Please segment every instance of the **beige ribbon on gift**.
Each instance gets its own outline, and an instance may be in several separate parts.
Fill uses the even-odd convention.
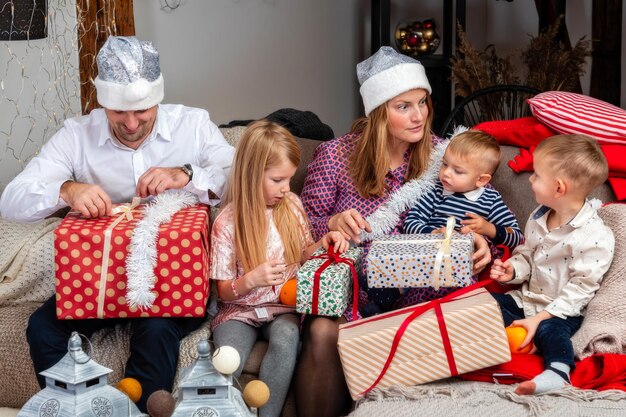
[[[129,221],[133,219],[132,210],[138,206],[140,202],[140,197],[134,197],[130,204],[122,204],[112,209],[112,215],[121,214],[107,228],[104,233],[104,245],[101,268],[99,294],[98,292],[97,305],[97,318],[104,318],[104,301],[106,289],[106,280],[108,269],[108,264],[112,231],[121,221],[125,219]]]
[[[436,255],[434,268],[433,283],[434,290],[438,290],[441,284],[440,282],[441,268],[442,262],[444,265],[445,274],[443,282],[451,281],[452,275],[451,252],[451,239],[455,224],[455,218],[451,215],[447,220],[446,230],[444,239],[442,242]]]
[[[451,239],[455,224],[455,220],[454,216],[450,216],[447,220],[446,231],[444,239],[441,243],[435,258],[433,281],[433,286],[435,290],[438,290],[442,284],[440,276],[442,263],[444,264],[444,271],[445,273],[443,283],[452,281],[451,245],[452,239]],[[399,239],[397,240],[376,240],[371,244],[385,244],[408,243],[414,244],[425,243],[432,243],[433,239]]]

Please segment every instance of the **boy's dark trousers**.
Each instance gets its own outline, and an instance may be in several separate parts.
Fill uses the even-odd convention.
[[[569,365],[572,370],[574,367],[574,356],[573,347],[570,338],[580,327],[583,320],[581,316],[563,318],[555,317],[542,321],[538,327],[533,342],[540,352],[544,359],[544,363],[546,367],[552,363],[557,362],[563,363]],[[525,318],[524,311],[518,307],[513,297],[507,294],[491,293],[499,304],[503,317],[505,326],[509,326],[513,321]]]

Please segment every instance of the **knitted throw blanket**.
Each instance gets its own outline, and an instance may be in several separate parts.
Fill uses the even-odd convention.
[[[23,302],[43,302],[54,294],[54,232],[61,219],[47,219],[36,223],[28,224],[9,221],[0,218],[0,304],[11,304]]]
[[[561,417],[581,416],[612,417],[626,415],[626,392],[614,390],[603,391],[583,390],[570,387],[544,394],[520,396],[513,393],[515,386],[447,379],[414,387],[391,387],[384,389],[374,389],[358,402],[356,409],[348,417],[430,417],[434,416],[493,417],[538,417],[542,416]]]
[[[575,355],[581,359],[596,353],[626,353],[626,303],[625,299],[626,289],[626,204],[610,204],[599,209],[598,213],[605,223],[613,232],[615,239],[614,257],[611,266],[607,272],[597,293],[588,305],[584,320],[580,329],[572,338]]]

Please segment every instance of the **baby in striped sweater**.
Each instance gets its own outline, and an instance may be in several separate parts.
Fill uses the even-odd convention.
[[[425,194],[415,206],[410,209],[403,223],[403,233],[409,234],[422,233],[444,233],[448,217],[453,215],[456,220],[455,229],[463,233],[475,232],[483,235],[494,245],[506,245],[512,250],[525,240],[514,215],[501,198],[500,193],[488,185],[500,161],[500,146],[492,136],[477,130],[468,130],[453,136],[444,155],[439,175],[439,179],[433,189]],[[401,294],[398,288],[367,288],[369,303],[363,310],[364,317],[393,309],[394,304]]]
[[[409,210],[403,225],[404,233],[422,233],[441,232],[449,216],[456,216],[456,228],[462,233],[475,232],[489,239],[494,244],[503,244],[512,250],[523,241],[523,236],[515,216],[503,201],[499,192],[487,186],[499,164],[500,158],[500,149],[498,143],[492,136],[477,130],[468,130],[454,136],[446,150],[436,185],[430,192],[426,193],[414,207]]]

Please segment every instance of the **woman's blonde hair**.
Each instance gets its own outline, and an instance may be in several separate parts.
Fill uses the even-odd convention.
[[[226,201],[232,205],[234,222],[235,244],[236,255],[246,272],[267,261],[267,243],[269,228],[266,212],[267,208],[264,197],[263,184],[265,171],[286,161],[298,168],[301,158],[300,149],[292,134],[282,126],[266,120],[259,120],[248,126],[238,143],[230,176]],[[302,252],[302,236],[304,232],[299,219],[294,210],[299,210],[304,218],[306,217],[302,210],[288,198],[284,198],[273,207],[273,218],[285,249],[285,262],[290,263],[300,261]]]
[[[355,149],[350,159],[350,168],[352,179],[359,194],[364,198],[383,196],[386,190],[385,179],[390,167],[390,160],[388,151],[390,139],[388,124],[388,117],[387,102],[375,108],[367,117],[356,120],[352,126],[352,132],[362,133],[355,143]],[[422,140],[410,145],[411,154],[405,181],[419,177],[428,166],[432,150],[432,144],[430,139],[433,116],[433,106],[431,96],[427,93],[426,100],[428,111],[428,116],[424,125],[424,134]]]

